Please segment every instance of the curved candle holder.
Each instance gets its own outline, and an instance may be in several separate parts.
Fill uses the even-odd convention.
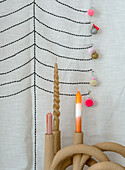
[[[116,163],[110,161],[106,154],[102,151],[109,151],[114,152],[119,154],[125,158],[125,146],[123,146],[119,144],[111,142],[109,142],[99,143],[92,146],[83,144],[83,133],[74,133],[74,145],[68,146],[62,149],[61,149],[60,131],[54,131],[52,135],[45,135],[45,149],[44,166],[44,170],[64,170],[68,167],[72,165],[73,165],[73,170],[82,170],[86,164],[89,167],[88,170],[125,170],[125,167],[122,166]],[[96,161],[97,159],[98,161],[98,162]]]

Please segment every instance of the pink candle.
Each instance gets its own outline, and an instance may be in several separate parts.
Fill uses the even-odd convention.
[[[53,114],[49,113],[46,115],[46,119],[47,123],[46,121],[47,125],[47,133],[48,135],[52,134],[52,115]]]

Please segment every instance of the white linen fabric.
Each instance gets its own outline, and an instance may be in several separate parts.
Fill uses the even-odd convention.
[[[93,107],[87,108],[84,103],[89,96],[84,96],[82,113],[83,117],[82,122],[82,126],[84,134],[84,144],[94,144],[100,142],[110,141],[119,143],[125,145],[125,98],[125,66],[125,50],[124,46],[125,42],[125,26],[124,17],[125,1],[99,0],[92,1],[88,0],[59,0],[63,3],[65,3],[77,9],[88,10],[91,5],[95,10],[95,15],[91,18],[86,13],[76,11],[59,3],[55,0],[37,1],[35,5],[29,0],[1,0],[0,3],[0,47],[1,45],[0,54],[0,130],[0,170],[43,170],[44,166],[44,135],[46,132],[46,113],[53,111],[53,97],[52,92],[54,83],[45,79],[53,80],[53,68],[57,53],[58,69],[74,69],[74,71],[59,70],[59,78],[60,82],[89,82],[93,76],[92,69],[98,82],[98,87],[92,87],[87,84],[71,85],[73,84],[60,84],[60,93],[67,94],[75,94],[77,87],[83,95],[91,91],[90,95],[95,103]],[[62,147],[73,144],[74,121],[75,117],[75,96],[60,95],[60,127],[62,138]],[[90,46],[91,44],[98,52],[100,57],[96,60],[83,61],[70,59],[73,58],[89,59],[90,55],[87,49],[71,49],[74,48],[81,48]],[[93,22],[100,28],[99,32],[95,35],[88,37],[77,36],[57,31],[59,30],[75,34],[90,35],[90,31],[92,24],[85,24],[73,22],[71,20],[79,22]],[[125,160],[118,155],[109,152],[110,159],[125,165]],[[81,72],[77,70],[88,70],[88,72]],[[65,56],[71,58],[69,59],[60,57]]]

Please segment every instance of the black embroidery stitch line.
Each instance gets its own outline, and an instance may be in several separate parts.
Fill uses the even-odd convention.
[[[32,73],[18,80],[8,82],[0,84],[0,86],[3,86],[11,84],[18,83],[32,76],[34,73]]]
[[[71,85],[75,85],[82,84],[80,85],[87,84],[91,84],[88,82],[73,82],[75,83],[67,82],[59,82],[60,84]],[[39,75],[36,73],[37,77],[38,77],[46,81],[51,82],[53,83],[54,81],[43,77]]]
[[[11,26],[1,31],[0,32],[1,33],[5,32],[15,27],[23,24],[27,22],[33,18],[33,17],[34,16],[30,17],[27,19],[18,23]]]
[[[12,55],[7,57],[0,60],[0,62],[2,62],[9,59],[14,57],[19,54],[25,51],[35,45],[33,44],[23,49]]]
[[[72,47],[66,46],[51,40],[45,37],[39,33],[40,32],[35,31],[37,34],[38,35],[44,39],[49,42],[57,45],[65,48],[76,50],[81,50],[88,49],[92,47],[92,45],[90,45],[87,47],[82,47],[80,48],[76,47]]]
[[[17,42],[27,37],[35,31],[31,31],[31,32],[20,38],[7,44],[0,46],[0,48],[3,48]]]
[[[4,0],[0,1],[0,3],[2,3],[6,1],[7,0]]]
[[[36,34],[35,29],[36,31],[35,15],[36,12],[35,9],[36,11],[35,6],[35,0],[33,0],[33,23],[34,35],[33,40],[34,38],[34,170],[38,169],[37,168],[37,123],[36,125],[37,121],[37,114],[36,105],[37,107],[36,98],[36,73],[35,75],[36,71]]]
[[[80,10],[73,7],[67,4],[63,3],[58,0],[55,1],[58,2],[58,3],[67,7],[75,11],[85,13],[88,11],[82,10]]]
[[[47,11],[48,10],[45,10],[42,8],[37,4],[35,5],[44,12],[53,16],[60,18],[65,19],[72,22],[79,24],[91,24],[91,22],[79,22],[66,17],[58,15],[52,13]]]
[[[91,61],[92,59],[93,58],[85,59],[75,58],[64,56],[59,55],[45,48],[40,47],[37,45],[35,46],[41,50],[43,50],[52,54],[60,58],[71,59],[69,60],[74,60],[77,61],[75,60],[80,61]]]
[[[89,34],[91,35],[81,35],[75,34],[65,31],[53,28],[40,21],[38,18],[35,18],[39,23],[48,28],[54,31],[60,32],[66,34],[73,35],[71,36],[84,37],[91,37],[93,35]]]
[[[0,76],[3,75],[9,74],[10,73],[16,70],[17,70],[31,62],[34,58],[31,58],[30,60],[18,67],[16,67],[16,68],[6,72],[0,73]]]
[[[54,92],[47,90],[36,85],[37,88],[41,90],[49,93],[54,94]],[[71,94],[59,93],[60,97],[61,95],[64,96],[76,96],[76,94]],[[89,92],[85,94],[80,94],[83,96],[89,95],[91,93]]]
[[[66,71],[79,72],[92,72],[92,69],[87,70],[83,70],[71,69],[62,69],[58,68],[59,71]],[[54,69],[54,66],[48,65],[43,63],[37,59],[36,60],[37,62],[46,67],[49,67]]]
[[[35,86],[33,85],[31,86],[30,86],[26,88],[15,93],[13,93],[9,95],[0,96],[0,98],[5,98],[17,95]],[[53,94],[53,92],[42,88],[36,85],[37,88],[43,91]],[[76,96],[76,94],[69,94],[59,93],[59,95],[68,96]],[[91,93],[89,92],[85,94],[80,94],[83,96],[89,95]],[[35,168],[35,170],[36,170],[36,169]]]
[[[4,15],[0,16],[0,18],[6,17],[17,12],[22,10],[23,9],[33,4],[33,3],[34,2],[30,3],[14,11]]]
[[[33,85],[31,86],[30,86],[24,89],[12,94],[8,95],[0,96],[0,100],[2,98],[5,98],[17,95],[35,86]]]

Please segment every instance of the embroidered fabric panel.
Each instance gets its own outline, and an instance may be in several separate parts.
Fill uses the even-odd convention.
[[[53,99],[53,76],[55,59],[57,58],[59,69],[60,93],[61,106],[60,110],[61,114],[60,119],[60,128],[62,132],[62,146],[66,146],[72,143],[74,127],[74,98],[77,87],[81,92],[84,100],[83,115],[83,120],[84,142],[90,144],[107,141],[114,141],[123,144],[125,139],[123,134],[125,129],[124,122],[124,85],[125,81],[124,76],[124,50],[123,46],[124,42],[124,23],[122,22],[124,18],[124,0],[120,1],[118,6],[116,2],[108,2],[96,0],[91,2],[87,0],[71,1],[62,0],[30,1],[4,0],[0,2],[0,22],[1,20],[0,36],[0,118],[1,137],[0,142],[2,146],[0,160],[0,169],[10,170],[23,169],[32,170],[43,169],[44,145],[44,135],[46,127],[45,120],[45,116],[50,110],[52,113]],[[98,50],[100,58],[94,61],[88,51],[91,47]],[[97,35],[91,35],[90,30],[93,22],[98,25],[100,29]],[[87,108],[84,103],[90,95],[93,99],[95,104],[92,108]],[[92,87],[89,82],[94,74],[98,80],[98,86]],[[87,11],[91,5],[95,10],[95,15],[91,17],[87,15]],[[124,165],[123,159],[112,155],[112,160],[118,160]]]

